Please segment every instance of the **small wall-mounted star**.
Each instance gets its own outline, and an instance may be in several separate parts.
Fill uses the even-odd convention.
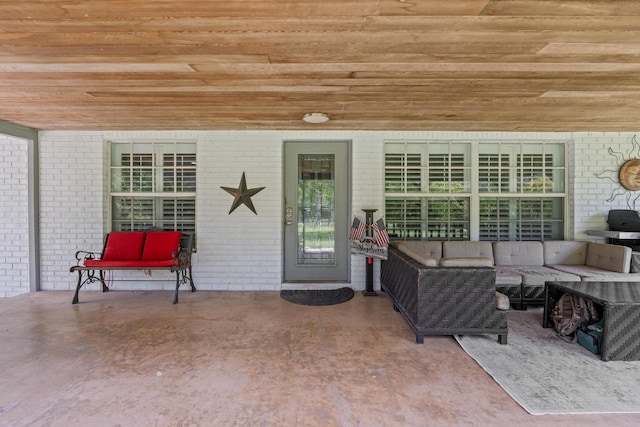
[[[247,189],[245,174],[243,171],[241,179],[239,188],[221,187],[230,194],[234,196],[234,200],[230,209],[229,214],[230,214],[238,207],[243,204],[249,208],[253,212],[257,215],[257,213],[251,200],[251,197],[256,194],[260,191],[266,187],[262,187]]]

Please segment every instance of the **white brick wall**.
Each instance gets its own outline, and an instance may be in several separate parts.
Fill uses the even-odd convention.
[[[624,160],[640,156],[637,149],[632,146],[632,139],[635,133],[592,133],[573,133],[575,156],[574,171],[573,199],[575,219],[572,232],[577,240],[599,240],[585,234],[590,229],[607,229],[607,214],[610,209],[640,209],[640,199],[636,204],[633,200],[640,196],[640,192],[630,192],[621,187],[618,182],[618,169]],[[618,155],[609,154],[609,148]]]
[[[9,297],[29,292],[30,287],[29,278],[29,252],[28,167],[28,143],[24,140],[3,135],[0,135],[0,191],[2,195],[0,201],[0,297]]]
[[[352,140],[352,214],[364,218],[362,208],[378,208],[374,220],[383,214],[383,161],[384,141],[389,139],[514,141],[523,140],[569,140],[569,210],[576,213],[575,223],[570,225],[570,233],[581,239],[586,239],[586,229],[606,228],[606,214],[610,208],[626,208],[626,194],[621,194],[611,202],[606,201],[618,187],[617,183],[594,175],[609,170],[617,172],[618,161],[607,153],[608,148],[626,154],[630,153],[632,133],[518,133],[492,132],[433,132],[251,131],[160,131],[156,132],[41,132],[41,205],[42,289],[75,289],[76,277],[69,273],[75,251],[82,249],[100,250],[107,224],[105,140],[130,141],[173,140],[196,141],[198,153],[197,210],[198,251],[194,258],[194,278],[198,289],[207,290],[279,290],[282,284],[282,141],[287,140]],[[232,197],[219,186],[238,186],[242,172],[246,173],[248,187],[267,187],[253,198],[258,216],[242,205],[229,216]],[[154,273],[153,279],[167,278],[165,282],[116,282],[113,287],[123,289],[173,289],[173,277]],[[359,256],[351,256],[351,285],[359,291],[365,287],[365,260]],[[26,171],[26,153],[15,147],[8,156],[21,162],[11,170],[15,173]],[[377,260],[374,267],[375,287],[379,288],[378,278],[379,264]],[[19,198],[26,210],[26,196]],[[3,189],[9,186],[2,180]],[[135,279],[144,279],[141,273]]]
[[[216,132],[206,136],[206,141],[199,141],[198,150],[197,195],[197,221],[198,241],[197,268],[193,271],[198,289],[233,290],[279,290],[281,283],[281,227],[282,159],[281,136],[278,132]],[[219,187],[237,187],[244,171],[248,188],[267,187],[252,198],[257,215],[242,204],[232,214],[228,213],[234,197]]]
[[[102,250],[104,213],[103,203],[104,181],[103,174],[104,158],[103,139],[99,132],[43,132],[40,138],[40,225],[41,251],[41,290],[64,290],[75,289],[75,276],[70,276],[69,269],[73,264],[75,252],[81,249]]]

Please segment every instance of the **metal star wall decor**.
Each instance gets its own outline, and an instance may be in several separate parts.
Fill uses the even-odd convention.
[[[253,196],[265,188],[266,187],[261,187],[248,189],[246,183],[245,173],[243,172],[241,179],[240,184],[238,188],[220,187],[230,194],[234,196],[234,200],[231,206],[229,213],[230,214],[238,207],[243,204],[249,208],[253,212],[257,215],[257,213],[251,199],[252,195]]]

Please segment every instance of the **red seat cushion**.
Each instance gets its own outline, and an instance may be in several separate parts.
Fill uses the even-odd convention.
[[[106,269],[113,268],[130,268],[143,269],[159,267],[170,267],[174,265],[174,260],[170,259],[166,260],[151,260],[147,261],[135,260],[85,260],[84,265],[87,267],[93,267],[97,270],[102,268]]]
[[[142,255],[142,261],[155,260],[171,260],[174,253],[178,252],[181,236],[181,232],[177,231],[173,232],[167,231],[161,232],[147,232],[146,238]]]
[[[142,254],[143,247],[145,240],[145,232],[111,232],[108,236],[102,260],[139,260]]]

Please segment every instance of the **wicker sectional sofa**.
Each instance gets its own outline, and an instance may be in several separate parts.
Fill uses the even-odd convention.
[[[493,266],[496,272],[496,289],[509,297],[512,307],[524,310],[528,304],[543,304],[545,281],[640,281],[640,273],[630,273],[631,259],[631,249],[625,246],[583,241],[504,241],[498,242],[476,241],[401,241],[393,244],[400,250],[427,266],[459,267],[464,266]]]
[[[582,241],[533,241],[511,242],[461,241],[399,241],[390,245],[387,260],[381,263],[381,287],[393,299],[394,309],[401,312],[416,334],[416,342],[421,343],[425,335],[446,335],[497,334],[499,343],[507,343],[507,324],[506,311],[498,310],[497,301],[506,294],[513,308],[526,310],[527,304],[544,304],[544,287],[546,281],[596,281],[600,282],[627,281],[640,282],[640,273],[630,273],[632,249],[624,246]]]
[[[463,335],[496,334],[501,344],[507,344],[507,312],[496,309],[495,270],[490,266],[453,268],[433,266],[428,267],[391,245],[388,252],[388,259],[382,262],[381,273],[381,282],[383,289],[393,300],[394,309],[402,314],[415,333],[417,343],[422,343],[425,335]]]

